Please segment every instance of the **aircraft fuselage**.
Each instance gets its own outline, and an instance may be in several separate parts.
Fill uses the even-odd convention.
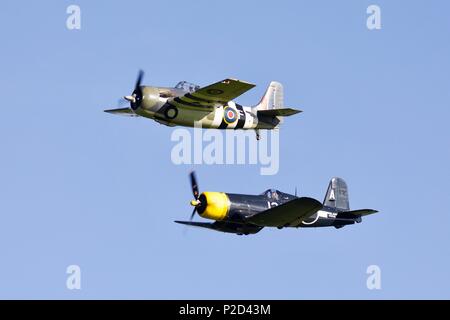
[[[134,111],[137,115],[151,119],[168,126],[185,126],[189,127],[200,126],[203,128],[224,129],[274,129],[279,123],[278,118],[258,116],[255,107],[243,106],[232,101],[227,102],[225,105],[215,105],[212,102],[210,107],[196,105],[194,100],[189,101],[189,94],[182,90],[170,88],[142,87],[143,97],[139,105]]]
[[[224,221],[239,224],[247,224],[246,219],[256,214],[270,209],[298,198],[297,196],[281,192],[277,190],[266,190],[263,194],[257,195],[250,195],[214,192],[205,192],[200,195],[199,200],[201,204],[198,208],[198,212],[202,217],[218,221]],[[301,227],[305,228],[310,227],[338,227],[361,221],[359,219],[348,217],[342,218],[339,210],[325,206],[325,207],[306,219],[301,219],[279,227]]]

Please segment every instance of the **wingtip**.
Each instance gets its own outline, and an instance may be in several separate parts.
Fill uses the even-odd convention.
[[[239,82],[247,85],[255,87],[257,85],[250,82],[246,81],[231,77],[228,78],[223,80],[222,82],[231,81]]]

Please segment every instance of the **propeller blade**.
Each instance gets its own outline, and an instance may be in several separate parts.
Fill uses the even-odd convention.
[[[192,221],[196,212],[197,208],[195,206],[190,217],[189,221]]]
[[[133,94],[129,96],[125,96],[124,99],[129,100],[130,104],[132,110],[136,111],[139,107],[143,98],[143,93],[141,87],[141,83],[144,75],[144,71],[140,69],[138,75],[133,92]]]
[[[129,100],[125,99],[126,98],[121,98],[120,100],[119,98],[117,104],[119,108],[122,108],[128,105],[129,105]]]
[[[144,71],[143,70],[139,70],[138,76],[137,79],[135,86],[135,90],[138,90],[141,85],[142,80],[144,75]]]
[[[194,172],[193,170],[190,174],[190,180],[193,194],[195,199],[198,200],[199,195],[199,191],[196,177]]]

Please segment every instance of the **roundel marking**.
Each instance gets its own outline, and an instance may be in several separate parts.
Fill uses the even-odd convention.
[[[178,113],[178,109],[175,107],[170,107],[166,109],[164,113],[166,118],[171,119],[173,119],[177,117]]]
[[[238,120],[238,115],[235,109],[229,107],[225,107],[224,110],[224,120],[227,124],[231,124]]]
[[[208,89],[207,92],[208,94],[213,95],[219,95],[223,93],[224,93],[224,91],[219,89]]]

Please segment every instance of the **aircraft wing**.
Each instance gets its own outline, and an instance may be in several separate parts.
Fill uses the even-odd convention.
[[[204,222],[182,221],[174,221],[177,223],[186,225],[191,226],[200,227],[222,232],[240,234],[253,234],[258,232],[263,228],[258,226],[252,225],[241,224],[237,223],[222,221],[217,221],[212,223]]]
[[[314,199],[306,197],[301,197],[280,205],[256,214],[245,220],[251,223],[263,227],[281,227],[286,226],[296,221],[306,219],[324,207],[320,202]]]
[[[138,116],[134,111],[129,108],[121,108],[117,109],[112,109],[104,110],[104,112],[120,115],[127,116],[137,117]]]
[[[185,107],[213,109],[213,108],[225,105],[230,101],[256,86],[254,84],[234,79],[225,79],[225,80],[203,87],[191,93],[188,93],[183,96],[172,98],[167,101],[174,105],[178,104]]]

